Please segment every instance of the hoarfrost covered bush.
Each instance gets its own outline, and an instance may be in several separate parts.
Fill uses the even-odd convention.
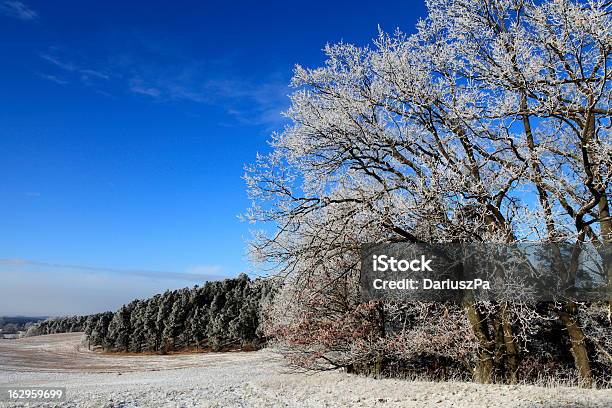
[[[274,222],[278,227],[273,233],[257,232],[251,245],[254,258],[274,265],[287,283],[270,311],[267,330],[295,364],[308,368],[327,369],[342,367],[368,373],[427,372],[440,376],[474,376],[475,380],[515,382],[532,379],[540,368],[551,367],[550,373],[570,372],[586,384],[610,382],[610,305],[584,305],[567,299],[551,304],[530,304],[509,299],[495,303],[467,302],[460,306],[361,302],[357,292],[360,244],[376,242],[451,243],[588,242],[602,247],[609,278],[610,274],[612,233],[609,205],[612,166],[610,61],[612,5],[608,1],[530,0],[429,0],[427,18],[418,23],[416,35],[381,33],[370,48],[341,43],[325,47],[326,65],[311,70],[297,65],[292,82],[295,88],[287,114],[293,124],[272,137],[272,151],[247,168],[246,178],[253,204],[247,215],[252,222]],[[571,265],[557,265],[560,275],[576,273]]]

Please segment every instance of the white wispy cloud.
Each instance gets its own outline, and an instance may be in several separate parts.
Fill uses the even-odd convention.
[[[143,83],[143,81],[137,78],[134,78],[129,81],[129,90],[134,93],[148,96],[152,98],[159,98],[162,92],[157,88],[152,86],[148,86]]]
[[[229,58],[203,61],[187,57],[175,49],[180,47],[154,46],[138,42],[139,52],[129,51],[99,56],[95,60],[61,47],[51,47],[45,52],[38,54],[48,65],[49,72],[39,76],[45,79],[60,84],[68,82],[79,82],[92,87],[100,94],[117,96],[118,91],[128,93],[140,98],[148,99],[157,103],[184,103],[193,104],[189,109],[193,114],[198,105],[221,107],[231,119],[221,120],[223,126],[233,126],[237,124],[263,125],[273,129],[286,121],[280,113],[288,108],[289,102],[287,96],[289,92],[287,75],[276,72],[262,78],[241,76],[232,74],[232,66],[235,62]]]
[[[284,120],[280,113],[288,107],[289,101],[287,95],[289,91],[286,81],[273,77],[263,81],[256,81],[243,78],[221,77],[206,78],[205,73],[196,75],[174,74],[165,72],[156,76],[152,75],[147,78],[146,73],[131,79],[129,90],[133,93],[146,96],[159,102],[170,101],[179,101],[218,106],[222,108],[238,122],[243,124],[270,125],[276,125]]]
[[[92,69],[87,69],[82,68],[78,69],[78,71],[83,77],[88,78],[93,77],[101,79],[109,79],[110,77],[109,75]]]
[[[6,16],[26,21],[30,21],[38,19],[38,13],[29,7],[24,3],[20,1],[8,0],[0,2],[0,13]]]
[[[62,76],[77,80],[87,85],[90,85],[98,81],[107,81],[112,77],[102,69],[94,69],[87,66],[82,63],[77,63],[70,59],[64,56],[60,56],[60,52],[55,48],[53,47],[47,52],[39,54],[42,59],[58,70],[63,74]],[[70,81],[67,79],[61,78],[57,75],[53,74],[38,74],[43,78],[59,84],[65,84]]]
[[[57,77],[59,76],[54,75],[39,73],[36,74],[41,78],[55,83],[61,85],[65,85],[69,82],[67,80]]]

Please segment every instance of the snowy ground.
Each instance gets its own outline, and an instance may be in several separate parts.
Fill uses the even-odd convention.
[[[531,407],[559,408],[582,407],[612,407],[612,390],[586,390],[575,388],[543,388],[528,386],[487,386],[468,383],[437,383],[390,380],[378,380],[353,376],[338,372],[308,374],[291,372],[270,352],[189,354],[165,356],[116,356],[90,352],[80,346],[81,334],[64,334],[14,340],[0,340],[0,387],[12,386],[67,387],[68,400],[58,406],[67,407],[468,407]]]

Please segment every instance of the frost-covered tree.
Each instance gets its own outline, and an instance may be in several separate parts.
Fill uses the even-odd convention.
[[[251,221],[274,222],[279,228],[271,234],[257,233],[252,245],[254,258],[277,265],[288,281],[273,310],[269,328],[300,364],[321,367],[353,367],[365,361],[380,367],[383,359],[448,359],[472,367],[477,380],[489,381],[496,377],[516,382],[536,325],[552,319],[562,324],[580,377],[587,383],[591,382],[595,351],[584,331],[603,333],[587,327],[579,304],[569,301],[538,310],[507,302],[489,306],[467,301],[460,310],[413,307],[395,304],[361,304],[357,291],[360,244],[393,241],[436,243],[461,242],[515,243],[524,241],[593,243],[604,248],[612,242],[612,220],[609,213],[610,177],[612,172],[610,54],[612,44],[611,3],[607,1],[533,0],[428,0],[428,17],[418,23],[415,35],[381,33],[370,48],[342,43],[325,47],[326,65],[311,70],[297,65],[292,82],[295,89],[287,115],[293,124],[272,137],[272,152],[249,167],[246,177],[253,203],[248,215]],[[604,256],[609,272],[612,259],[609,250]],[[558,273],[571,275],[572,269],[561,267]],[[609,317],[601,328],[610,334]]]
[[[85,333],[87,337],[89,346],[103,346],[107,343],[106,340],[108,332],[108,328],[113,317],[112,311],[88,316],[85,329]]]
[[[130,339],[132,330],[130,318],[133,307],[133,304],[123,306],[114,314],[112,319],[109,324],[106,339],[106,348],[113,351],[129,351]]]
[[[144,319],[145,345],[143,351],[154,351],[158,350],[160,346],[157,325],[157,317],[159,312],[159,308],[161,295],[158,294],[147,300],[147,302],[143,319]]]
[[[176,293],[172,291],[166,291],[161,297],[156,322],[156,330],[157,342],[159,349],[165,352],[172,350],[172,338],[168,336],[167,332],[164,333],[172,311],[172,307],[176,297]]]
[[[186,319],[190,309],[190,289],[186,288],[177,292],[173,302],[171,312],[164,322],[163,337],[170,345],[171,349],[179,349],[184,348],[184,332],[186,324]]]
[[[131,330],[129,338],[129,351],[134,352],[140,352],[145,349],[146,335],[145,319],[146,307],[146,301],[137,300],[133,302],[133,307],[130,314],[130,328]]]

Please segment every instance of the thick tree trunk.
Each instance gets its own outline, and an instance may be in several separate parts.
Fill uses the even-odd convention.
[[[574,359],[575,365],[579,372],[583,382],[590,385],[591,381],[591,370],[585,341],[585,337],[580,327],[575,320],[575,304],[570,302],[565,305],[565,310],[559,313],[560,319],[567,329],[572,345],[572,352]],[[549,239],[555,244],[557,237],[557,232],[553,221],[549,197],[547,192],[543,186],[540,174],[540,169],[537,160],[534,140],[529,117],[526,113],[523,117],[523,121],[528,147],[531,153],[531,164],[534,171],[534,183],[538,192],[539,201],[544,211],[545,217],[545,222]],[[568,272],[562,264],[560,251],[556,245],[552,247],[556,250],[555,257],[559,264],[556,268],[566,282],[574,277],[567,275],[572,272]],[[594,116],[592,115],[587,120],[587,127],[585,131],[586,138],[590,137],[594,130]],[[526,111],[527,109],[527,96],[523,92],[521,102],[521,108]],[[581,219],[576,219],[578,234],[584,233]],[[585,158],[585,171],[590,174],[590,166]]]
[[[517,374],[519,361],[518,351],[512,329],[511,323],[509,319],[507,303],[503,303],[501,312],[502,320],[503,334],[506,352],[507,368],[507,376],[509,383],[516,384],[518,380]]]
[[[603,255],[605,272],[607,273],[608,283],[608,321],[612,324],[612,221],[610,218],[610,209],[607,194],[604,194],[599,201],[599,211],[600,227],[603,244]]]
[[[468,318],[474,334],[478,341],[480,349],[477,363],[474,369],[473,374],[475,380],[481,383],[490,383],[492,379],[494,364],[493,355],[494,357],[493,343],[489,338],[486,328],[484,319],[479,312],[476,307],[475,301],[471,298],[464,301]]]
[[[494,374],[496,378],[504,378],[505,374],[505,368],[503,363],[506,353],[506,349],[502,323],[500,314],[492,319],[492,326],[494,329],[494,340],[495,344],[494,353],[493,363],[494,367]]]
[[[490,383],[492,379],[493,367],[493,360],[491,355],[488,350],[482,350],[479,355],[479,361],[474,369],[474,378],[477,382],[485,384]]]
[[[384,302],[381,301],[377,306],[378,312],[379,322],[378,320],[379,326],[379,334],[381,338],[386,337],[386,320],[385,307]],[[378,354],[375,361],[373,365],[373,374],[375,378],[379,378],[382,374],[384,367],[383,365],[384,363],[383,357],[379,354]]]
[[[574,359],[575,365],[579,373],[585,387],[590,387],[592,384],[592,376],[590,362],[584,334],[581,328],[578,324],[575,315],[576,310],[575,304],[571,303],[565,306],[565,310],[560,311],[559,314],[560,319],[566,327],[571,343],[571,352]]]

